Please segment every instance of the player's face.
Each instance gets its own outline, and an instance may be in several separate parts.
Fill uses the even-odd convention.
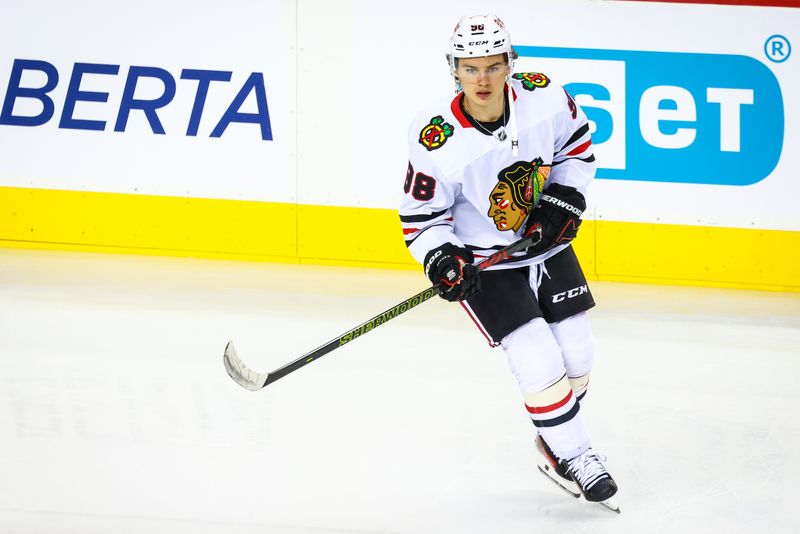
[[[504,107],[504,90],[505,80],[508,73],[508,67],[504,53],[492,56],[477,58],[460,58],[456,73],[461,83],[465,96],[465,105],[468,112],[478,120],[489,121],[498,119],[502,114]]]

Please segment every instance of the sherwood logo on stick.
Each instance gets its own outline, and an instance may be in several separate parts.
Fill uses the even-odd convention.
[[[435,288],[431,288],[401,303],[380,315],[352,330],[339,338],[339,344],[343,345],[381,325],[386,322],[428,300],[439,293]]]
[[[519,46],[520,68],[532,67],[551,74],[578,102],[593,126],[592,137],[599,167],[597,173],[598,178],[628,180],[731,185],[749,185],[763,180],[776,168],[781,156],[784,134],[784,107],[781,90],[775,75],[767,66],[752,57],[736,55],[633,51]]]
[[[44,60],[15,59],[0,112],[0,125],[36,127],[47,124],[57,113],[57,103],[53,94],[62,77],[55,65]],[[117,86],[109,78],[119,75],[121,65],[86,63],[75,63],[72,68],[58,118],[58,128],[67,129],[105,131],[108,121],[96,119],[97,110],[104,109],[108,115],[110,90],[87,90],[86,86],[97,87],[107,81],[106,87]],[[165,69],[149,66],[129,66],[116,113],[113,128],[114,132],[125,132],[132,113],[142,113],[154,134],[167,134],[158,113],[172,103],[179,89],[175,76]],[[262,140],[273,140],[263,73],[253,72],[246,79],[221,116],[207,117],[215,124],[209,137],[221,137],[232,123],[245,123],[257,125]],[[193,105],[185,123],[185,136],[197,136],[209,92],[215,90],[216,86],[230,82],[233,72],[183,68],[179,74],[181,92],[193,93]],[[150,98],[137,97],[137,86],[147,85],[160,87],[160,95]],[[241,110],[251,94],[255,102],[256,112],[245,112]],[[88,103],[95,118],[89,119],[85,107]]]

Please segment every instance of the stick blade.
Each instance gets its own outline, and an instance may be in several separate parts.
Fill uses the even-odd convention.
[[[227,345],[224,352],[223,361],[226,371],[233,380],[242,387],[251,391],[257,391],[265,386],[268,374],[259,373],[250,369],[238,356],[231,340]]]

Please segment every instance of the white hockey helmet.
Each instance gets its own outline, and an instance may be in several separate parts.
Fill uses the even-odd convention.
[[[510,36],[503,23],[495,14],[463,16],[457,24],[451,37],[448,58],[452,74],[455,76],[457,58],[482,57],[503,54],[507,55],[510,71],[513,67],[513,61],[516,56],[511,45]]]

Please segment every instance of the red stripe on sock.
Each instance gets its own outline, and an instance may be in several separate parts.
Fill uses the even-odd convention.
[[[547,406],[539,407],[531,407],[526,404],[526,408],[529,413],[540,414],[550,412],[562,407],[568,403],[571,399],[573,395],[572,389],[570,390],[565,398],[558,402]]]

